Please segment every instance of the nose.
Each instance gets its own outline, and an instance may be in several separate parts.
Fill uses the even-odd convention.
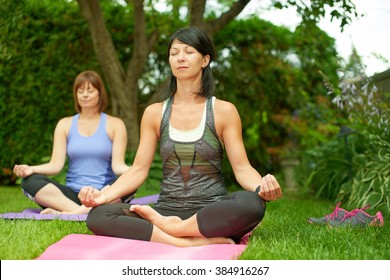
[[[178,61],[184,61],[184,52],[179,52],[177,57]]]
[[[80,96],[84,98],[87,97],[88,97],[88,92],[85,90],[80,92]]]

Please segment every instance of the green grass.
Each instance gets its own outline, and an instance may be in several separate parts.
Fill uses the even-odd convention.
[[[254,230],[247,248],[240,258],[246,260],[260,259],[265,260],[390,260],[390,228],[387,223],[382,228],[350,229],[333,229],[326,226],[316,226],[308,224],[306,220],[310,217],[319,217],[332,212],[335,203],[307,198],[301,198],[287,193],[283,198],[275,202],[268,203],[266,216],[260,226]],[[0,260],[27,260],[37,258],[47,247],[61,239],[68,234],[75,233],[92,234],[86,227],[84,222],[64,221],[58,220],[44,221],[22,220],[8,220],[0,219]],[[0,187],[0,213],[21,211],[26,208],[37,208],[35,204],[22,195],[20,188],[16,187]],[[370,214],[374,213],[368,210]]]
[[[286,260],[390,260],[390,229],[385,216],[385,225],[382,227],[370,227],[362,229],[342,228],[331,228],[328,226],[322,226],[312,225],[307,223],[307,218],[312,217],[320,217],[332,212],[334,208],[334,203],[312,199],[295,198],[291,196],[287,196],[278,201],[269,203],[266,215],[260,226],[254,230],[252,239],[248,247],[241,256],[241,259]],[[375,214],[375,212],[367,210],[368,213]]]
[[[8,220],[0,219],[0,259],[5,260],[23,260],[34,259],[41,255],[47,247],[63,238],[65,236],[72,233],[78,233],[93,234],[86,227],[84,222],[73,222],[57,220],[44,220],[40,221],[28,220]],[[38,208],[37,205],[25,197],[22,193],[20,187],[0,187],[0,213],[13,212],[19,212],[27,208]]]

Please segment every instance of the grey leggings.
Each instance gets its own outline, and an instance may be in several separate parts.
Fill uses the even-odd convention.
[[[197,213],[197,219],[199,230],[204,237],[228,237],[237,242],[247,233],[254,229],[260,223],[264,216],[265,212],[265,203],[255,192],[243,191],[239,191],[228,195],[224,200],[212,203],[200,209],[174,211],[153,207],[157,212],[164,216],[177,216],[183,219],[187,219]],[[111,236],[139,240],[150,241],[153,228],[153,224],[134,213],[129,211],[129,204],[119,203],[117,204],[107,204],[96,207],[91,210],[86,221],[88,228],[97,235]]]

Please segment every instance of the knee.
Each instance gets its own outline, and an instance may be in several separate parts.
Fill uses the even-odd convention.
[[[102,232],[106,223],[106,220],[105,222],[107,216],[105,206],[107,205],[101,205],[103,206],[99,206],[92,208],[88,214],[86,221],[86,225],[88,229],[92,231],[93,233],[101,235],[105,235]]]
[[[21,183],[21,187],[25,193],[27,193],[32,196],[36,196],[35,195],[39,189],[43,187],[45,184],[46,183],[44,179],[45,176],[38,174],[33,174],[29,176],[22,178]]]
[[[118,208],[113,204],[106,204],[92,208],[88,215],[86,220],[86,224],[87,228],[97,235],[110,235],[113,228],[114,228],[115,218],[119,215],[117,214]]]
[[[35,180],[40,176],[37,174],[33,174],[27,177],[22,178],[21,183],[21,187],[24,189],[28,188],[31,184],[31,182],[37,181]]]
[[[246,217],[250,222],[256,223],[260,223],[264,217],[266,208],[265,203],[257,193],[253,192],[246,191],[241,194],[244,196],[242,207],[242,211],[243,211],[240,216],[242,217]]]

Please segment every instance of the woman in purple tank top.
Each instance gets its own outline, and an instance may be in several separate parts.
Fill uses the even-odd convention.
[[[172,74],[167,88],[165,101],[153,104],[146,108],[142,119],[140,144],[132,166],[110,186],[101,191],[90,187],[84,187],[79,194],[80,201],[88,207],[94,207],[89,213],[87,220],[87,227],[96,234],[171,244],[177,246],[195,246],[216,243],[229,243],[238,242],[259,224],[265,215],[266,201],[278,200],[283,195],[279,184],[273,175],[262,176],[249,162],[243,143],[240,117],[236,108],[232,103],[213,97],[214,83],[210,65],[215,56],[213,45],[205,32],[198,28],[190,27],[178,30],[170,38],[168,49],[168,58]],[[158,145],[163,163],[160,198],[154,206],[110,203],[128,193],[134,192],[146,179]],[[224,148],[236,178],[243,190],[232,193],[227,193],[221,168]]]
[[[96,71],[83,71],[75,79],[73,90],[74,105],[77,115],[62,118],[57,124],[54,133],[54,139],[52,153],[50,161],[44,164],[36,165],[18,164],[14,166],[14,173],[22,179],[21,186],[25,195],[34,201],[44,209],[40,213],[73,214],[89,213],[90,207],[83,206],[78,198],[78,194],[81,188],[87,185],[100,190],[112,182],[130,168],[124,161],[127,142],[127,136],[124,122],[120,119],[104,113],[107,103],[107,96],[102,79]],[[67,159],[68,165],[66,180],[64,184],[53,180],[48,176],[59,174],[64,167]]]

